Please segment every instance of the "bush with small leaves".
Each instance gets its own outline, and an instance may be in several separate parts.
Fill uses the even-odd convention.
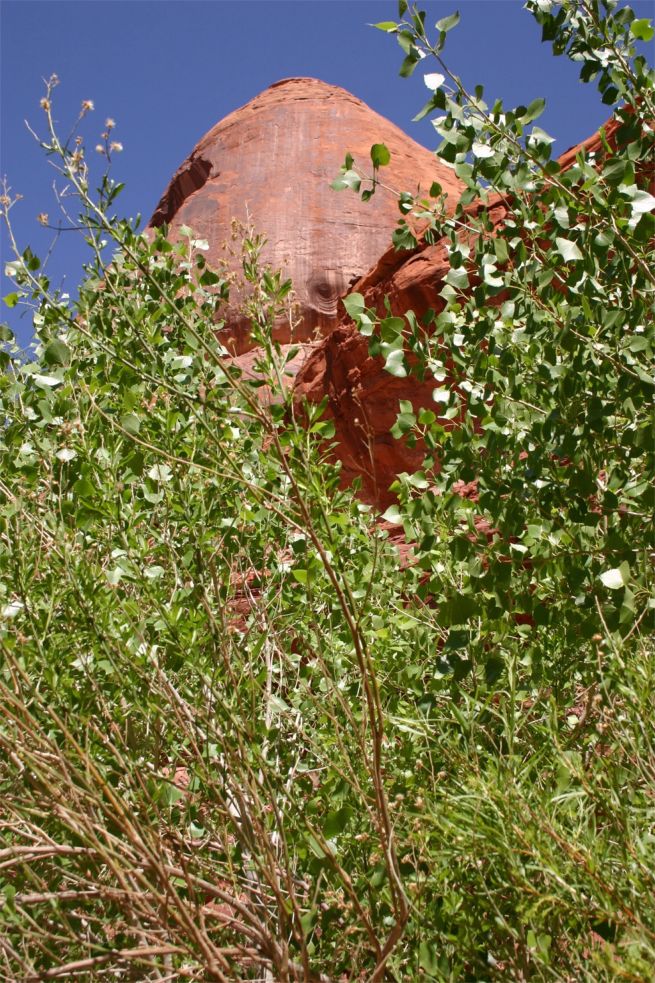
[[[256,378],[241,372],[220,342],[231,277],[205,262],[206,243],[184,228],[177,242],[112,216],[121,188],[107,167],[118,148],[108,119],[94,167],[77,132],[62,144],[52,122],[53,81],[41,102],[49,128],[42,146],[61,174],[92,255],[76,302],[53,290],[32,250],[15,248],[8,304],[32,306],[37,341],[27,360],[2,328],[0,475],[0,973],[9,980],[82,979],[294,980],[649,979],[655,959],[653,655],[652,618],[652,218],[646,178],[652,138],[652,75],[631,47],[652,29],[615,4],[528,2],[555,48],[581,61],[583,77],[598,77],[605,101],[624,100],[613,154],[563,170],[550,159],[547,135],[534,126],[540,104],[508,111],[467,94],[443,62],[442,48],[456,15],[439,21],[437,43],[428,42],[422,14],[401,3],[401,22],[378,25],[401,41],[406,75],[430,53],[440,60],[428,83],[443,141],[440,151],[469,186],[458,212],[449,220],[425,203],[400,194],[401,216],[417,208],[432,224],[428,236],[448,237],[452,267],[439,312],[401,332],[386,366],[393,373],[454,367],[456,385],[438,384],[435,405],[418,414],[401,405],[394,438],[420,433],[431,451],[422,473],[399,476],[393,517],[415,543],[412,563],[403,565],[378,516],[339,486],[339,468],[327,453],[334,431],[319,405],[298,422],[284,377],[289,357],[272,339],[272,325],[288,304],[292,285],[260,262],[262,238],[244,229],[241,244],[248,316],[258,349]],[[353,294],[346,307],[375,344],[377,317]],[[512,206],[490,236],[485,211],[495,187]],[[462,501],[453,490],[456,480],[478,480],[478,502]],[[378,144],[371,153],[374,193],[389,154]],[[474,539],[476,513],[499,529],[491,541]],[[362,179],[349,158],[339,185],[361,190]],[[13,199],[6,188],[1,201],[10,234]],[[398,247],[412,242],[410,226],[399,226]],[[90,192],[98,160],[107,169]],[[80,125],[94,107],[84,100]]]

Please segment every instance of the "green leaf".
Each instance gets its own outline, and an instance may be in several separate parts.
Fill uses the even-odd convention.
[[[416,67],[420,60],[417,55],[410,53],[404,60],[401,66],[399,73],[400,76],[406,78],[411,77]]]
[[[59,339],[55,339],[48,344],[44,351],[44,361],[49,365],[67,365],[70,361],[71,353],[66,343]]]
[[[360,293],[354,292],[343,298],[343,304],[351,318],[356,319],[362,312],[365,308],[365,304],[364,297]]]
[[[632,35],[639,40],[647,42],[653,38],[655,32],[650,20],[646,18],[634,20],[631,25],[630,28]]]
[[[576,243],[561,237],[556,237],[557,248],[565,262],[574,262],[583,259],[583,255]]]
[[[39,374],[35,373],[31,377],[38,386],[42,388],[52,388],[62,384],[63,380],[60,377]]]
[[[452,598],[443,610],[444,618],[443,623],[453,625],[464,624],[477,613],[478,607],[474,599],[471,595],[463,594],[459,594]]]
[[[144,569],[143,574],[147,580],[155,580],[159,578],[164,575],[165,571],[164,567],[157,565],[152,565]]]
[[[655,197],[644,190],[636,190],[632,196],[631,201],[631,206],[633,215],[642,214],[653,211],[655,208]]]
[[[494,156],[495,150],[489,145],[482,142],[474,141],[472,144],[471,151],[476,158],[481,159],[489,158]]]
[[[311,910],[301,915],[300,922],[305,937],[309,936],[314,929],[318,915],[316,908],[312,908]]]
[[[446,105],[446,98],[444,92],[441,90],[437,90],[417,114],[412,119],[413,122],[419,122],[436,109],[444,109]]]
[[[127,413],[120,420],[122,428],[130,434],[135,435],[139,432],[141,424],[139,417],[132,413]]]
[[[419,967],[427,976],[436,977],[439,975],[439,964],[436,947],[427,941],[421,940],[419,947]]]
[[[418,471],[413,474],[407,476],[407,481],[409,485],[420,490],[426,490],[429,486],[429,482],[423,471]]]
[[[404,364],[404,353],[402,349],[394,349],[388,355],[385,362],[385,370],[395,377],[400,378],[405,378],[407,375],[407,371]]]
[[[455,288],[461,290],[465,290],[469,285],[469,280],[467,272],[463,266],[456,269],[451,268],[446,276],[446,282]]]
[[[493,242],[493,246],[496,258],[499,263],[503,264],[507,262],[509,257],[507,245],[506,241],[503,239],[498,237],[494,237]]]
[[[394,33],[398,30],[398,25],[392,21],[384,21],[380,22],[370,25],[377,29],[383,31],[387,33]]]
[[[528,146],[533,148],[541,145],[546,146],[555,142],[555,138],[536,125],[532,130],[528,138]]]
[[[458,629],[454,630],[450,629],[446,642],[444,646],[444,651],[459,651],[466,648],[470,642],[470,631],[463,629]]]
[[[334,438],[336,431],[334,420],[322,420],[311,426],[310,433],[317,433],[322,439],[327,440]]]
[[[492,263],[485,263],[483,266],[483,279],[486,284],[492,287],[502,287],[504,283],[503,277],[498,275],[497,267]]]
[[[453,29],[460,21],[460,16],[459,12],[456,12],[439,20],[435,26],[437,31],[441,33],[446,33]]]
[[[545,100],[542,98],[537,98],[531,102],[523,116],[521,117],[521,121],[524,125],[536,119],[544,112],[545,106]]]
[[[325,820],[323,828],[323,834],[326,840],[330,840],[333,837],[343,832],[350,819],[352,812],[349,808],[345,806],[336,811],[329,812]]]
[[[398,525],[403,524],[404,518],[399,508],[399,506],[394,504],[388,507],[386,511],[382,514],[382,519],[393,524]]]
[[[397,41],[403,52],[407,55],[411,53],[417,58],[414,42],[414,37],[411,31],[405,29],[400,31],[397,37]]]
[[[22,254],[24,263],[29,271],[34,272],[39,271],[41,264],[40,259],[35,255],[29,247],[27,247]]]
[[[353,170],[348,170],[334,180],[331,184],[331,188],[334,190],[339,190],[350,189],[354,191],[359,191],[361,184],[361,177]]]
[[[308,838],[308,844],[313,854],[319,859],[324,859],[327,855],[325,850],[316,837],[311,833]],[[330,844],[326,843],[326,847],[330,848]]]
[[[374,144],[371,148],[370,155],[374,168],[378,168],[389,164],[391,156],[389,151],[385,144]]]
[[[617,590],[622,588],[630,581],[630,568],[628,563],[624,562],[617,568],[613,568],[606,571],[600,575],[600,579],[604,586],[611,590]]]
[[[221,277],[217,274],[211,270],[206,270],[201,276],[199,280],[200,284],[204,286],[209,286],[214,285],[221,282]]]
[[[157,482],[165,483],[171,480],[172,476],[172,470],[167,464],[155,464],[149,470],[147,474],[150,479]]]
[[[604,166],[602,170],[602,176],[609,184],[617,186],[622,183],[628,169],[633,173],[630,162],[626,158],[618,157],[609,160]]]
[[[6,306],[10,308],[14,308],[18,304],[20,297],[19,293],[14,292],[6,295],[3,299]]]
[[[381,337],[383,341],[393,344],[398,342],[402,337],[405,323],[402,317],[391,316],[383,319],[380,323],[380,327]]]
[[[73,486],[73,491],[81,497],[89,498],[95,494],[95,488],[88,478],[82,476]]]
[[[416,238],[407,224],[402,219],[400,225],[392,232],[392,242],[396,250],[407,250],[415,248],[417,244]]]

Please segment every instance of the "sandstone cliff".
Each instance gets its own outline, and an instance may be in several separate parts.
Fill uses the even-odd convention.
[[[301,341],[328,333],[338,320],[338,302],[353,281],[365,274],[387,247],[400,214],[395,196],[380,189],[367,205],[350,191],[336,192],[329,187],[349,151],[364,172],[370,173],[370,146],[383,142],[391,152],[391,162],[381,173],[385,183],[397,190],[428,192],[433,181],[438,181],[449,195],[448,204],[454,209],[462,187],[452,171],[431,153],[347,91],[315,79],[297,78],[280,81],[218,123],[204,136],[174,176],[151,218],[151,225],[169,224],[173,236],[183,223],[209,242],[208,261],[215,264],[225,259],[238,272],[238,259],[227,255],[222,245],[229,241],[232,220],[250,224],[268,239],[263,260],[292,279],[299,310],[294,340]],[[233,352],[247,351],[249,342],[245,323],[233,311],[226,334]],[[280,322],[277,338],[284,343],[290,341],[288,325]]]
[[[329,187],[348,151],[367,172],[371,144],[384,142],[391,152],[391,163],[381,174],[386,183],[397,190],[428,191],[432,181],[438,181],[448,195],[448,210],[454,210],[462,188],[452,170],[347,91],[313,79],[287,79],[274,85],[212,128],[176,173],[150,221],[153,226],[167,222],[173,236],[183,223],[209,241],[209,262],[226,260],[222,245],[229,236],[231,220],[248,221],[269,238],[263,259],[292,278],[299,307],[299,322],[292,339],[287,320],[279,324],[276,337],[284,345],[300,342],[285,381],[293,387],[298,411],[305,400],[319,402],[328,396],[328,415],[335,420],[337,445],[344,485],[359,477],[362,497],[382,508],[392,500],[388,488],[399,472],[417,470],[424,455],[420,445],[412,448],[390,436],[401,399],[410,400],[415,410],[432,404],[433,380],[398,379],[385,372],[382,360],[369,356],[368,343],[347,316],[339,300],[353,288],[364,295],[366,306],[381,311],[386,297],[395,315],[412,310],[419,316],[428,308],[439,310],[443,302],[440,295],[449,266],[445,240],[432,244],[422,241],[411,251],[396,251],[390,245],[391,232],[400,217],[395,196],[380,190],[367,204],[352,192],[335,192]],[[257,352],[252,349],[245,322],[232,310],[223,337],[246,375],[256,374]],[[596,161],[616,143],[617,120],[605,125],[604,142],[598,132],[559,157],[562,168],[572,166],[580,150]],[[501,226],[507,214],[507,204],[496,195],[487,205],[492,226]],[[475,202],[465,210],[472,214],[481,206]],[[269,392],[260,389],[261,399],[271,398]]]
[[[362,496],[382,509],[394,499],[388,488],[400,472],[414,472],[420,467],[424,454],[420,446],[410,447],[403,441],[394,439],[389,432],[397,417],[399,400],[410,400],[415,411],[424,406],[436,409],[431,395],[436,383],[431,378],[420,384],[415,378],[396,379],[384,370],[383,359],[369,356],[367,339],[361,335],[343,309],[342,317],[336,329],[311,350],[300,366],[295,381],[296,402],[299,408],[305,400],[320,402],[326,395],[330,398],[327,412],[335,422],[338,454],[343,463],[343,481],[348,484],[357,476],[362,484]],[[351,288],[364,295],[366,306],[384,314],[383,301],[387,298],[393,314],[402,315],[412,309],[419,317],[429,308],[439,311],[444,305],[440,293],[450,266],[444,240],[432,245],[422,240],[414,250],[399,252],[388,246],[373,267]],[[606,148],[615,149],[619,122],[615,118],[604,125],[604,144],[599,132],[566,151],[558,160],[563,169],[573,166],[580,151],[596,163],[606,154]],[[508,212],[508,205],[496,194],[487,203],[490,222],[495,229],[501,226]],[[650,187],[655,184],[652,163],[647,165]],[[470,214],[479,209],[480,205],[475,203],[465,210]]]

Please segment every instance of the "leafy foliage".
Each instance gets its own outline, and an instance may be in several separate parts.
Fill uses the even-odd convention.
[[[549,139],[534,126],[540,103],[507,112],[467,96],[440,56],[456,17],[444,17],[430,46],[423,15],[401,3],[402,23],[378,25],[401,41],[405,74],[431,52],[440,62],[428,85],[441,111],[442,153],[469,185],[455,217],[444,218],[438,186],[428,202],[398,197],[403,220],[416,210],[449,245],[451,265],[438,313],[379,318],[355,292],[344,303],[392,375],[433,375],[435,404],[418,412],[402,403],[392,437],[425,442],[424,470],[398,478],[398,502],[387,514],[416,545],[408,565],[372,511],[339,485],[339,471],[329,454],[333,425],[309,405],[298,420],[286,377],[288,354],[272,340],[273,323],[288,309],[292,285],[261,263],[262,240],[249,229],[241,232],[242,301],[259,354],[254,379],[223,348],[221,329],[235,293],[231,275],[205,262],[206,243],[184,228],[177,243],[112,216],[120,188],[106,171],[94,196],[82,141],[60,142],[51,119],[52,84],[42,102],[49,128],[43,146],[76,199],[92,257],[76,304],[54,291],[33,252],[16,248],[8,306],[26,303],[33,311],[38,346],[27,361],[4,328],[0,494],[0,827],[0,951],[6,978],[246,979],[646,979],[655,960],[653,851],[652,596],[652,224],[648,186],[652,77],[631,48],[650,28],[624,11],[538,0],[528,4],[559,52],[566,51],[630,108],[617,110],[616,151],[592,163],[581,155],[567,171],[551,160]],[[501,226],[492,224],[489,209],[496,186],[511,205]],[[336,186],[361,191],[362,180],[349,157]],[[371,152],[373,193],[389,153],[379,144]],[[457,482],[477,482],[477,502],[459,495]]]
[[[388,372],[435,378],[434,406],[418,419],[403,406],[394,433],[424,442],[427,456],[419,478],[400,475],[396,488],[403,506],[393,514],[418,545],[417,590],[440,606],[442,623],[467,642],[454,648],[470,667],[496,661],[519,646],[537,681],[570,666],[595,672],[594,637],[609,633],[618,645],[654,627],[652,556],[655,549],[652,424],[654,407],[653,258],[653,73],[634,49],[634,39],[648,33],[627,7],[614,13],[615,4],[528,2],[553,48],[580,63],[583,82],[595,78],[605,103],[622,101],[601,140],[601,151],[561,164],[551,158],[552,138],[533,123],[544,109],[543,99],[508,111],[499,100],[489,107],[479,86],[471,96],[441,59],[446,33],[456,25],[456,16],[439,21],[437,42],[429,43],[421,14],[382,29],[397,36],[401,48],[437,58],[442,73],[425,76],[434,93],[423,112],[443,111],[433,124],[442,141],[437,152],[468,186],[452,218],[440,207],[399,195],[401,213],[429,223],[424,239],[446,245],[450,265],[436,310],[405,315],[389,339],[389,318],[374,330],[377,314],[351,298],[348,309],[370,340],[371,354],[385,353]],[[448,540],[451,560],[440,574],[442,541]],[[475,495],[463,500],[459,489],[474,482]]]

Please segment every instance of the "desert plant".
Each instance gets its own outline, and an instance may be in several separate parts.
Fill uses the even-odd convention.
[[[489,673],[500,672],[507,652],[520,650],[538,679],[568,679],[571,672],[595,674],[594,638],[608,635],[619,647],[652,630],[654,613],[652,563],[655,547],[652,420],[654,407],[653,264],[653,72],[634,45],[653,36],[652,27],[612,1],[527,2],[553,49],[580,64],[583,83],[596,79],[604,103],[617,107],[600,136],[600,150],[560,162],[551,159],[552,138],[534,123],[544,109],[544,100],[507,110],[499,100],[487,106],[481,85],[471,95],[444,61],[443,47],[459,15],[440,20],[434,43],[427,36],[424,13],[400,3],[405,20],[376,25],[397,38],[404,53],[402,76],[435,58],[440,72],[424,75],[432,95],[418,117],[440,112],[433,124],[442,141],[437,152],[468,186],[452,218],[444,216],[438,185],[431,189],[432,200],[417,201],[404,191],[399,194],[400,211],[428,224],[423,240],[445,244],[451,264],[434,310],[381,319],[356,293],[346,299],[346,306],[392,374],[435,379],[434,403],[416,416],[410,402],[401,406],[394,433],[399,438],[425,441],[428,453],[421,473],[399,476],[396,488],[401,504],[388,512],[418,544],[424,593],[435,597],[455,664],[486,666]],[[404,217],[395,238],[400,249],[418,245]],[[374,172],[366,197],[379,185],[379,154],[372,148]],[[476,500],[463,500],[457,489],[476,481]],[[440,575],[441,541],[448,540],[451,560]],[[474,516],[495,533],[477,532]],[[350,158],[341,174],[357,174]]]
[[[81,137],[62,143],[52,122],[53,79],[44,97],[45,151],[60,170],[92,255],[76,303],[54,292],[33,252],[16,247],[9,304],[32,304],[38,342],[26,360],[4,329],[0,483],[0,829],[0,951],[5,979],[299,980],[378,979],[647,979],[654,960],[652,651],[646,553],[652,549],[646,432],[651,220],[641,184],[649,136],[626,114],[631,146],[597,170],[583,159],[563,174],[546,158],[542,136],[523,148],[518,114],[487,114],[455,85],[444,106],[457,155],[488,137],[494,155],[452,160],[483,200],[498,173],[511,175],[512,212],[492,238],[471,195],[451,222],[420,205],[433,234],[452,236],[453,274],[443,310],[426,324],[394,325],[396,347],[380,350],[392,371],[412,371],[405,348],[429,371],[456,371],[447,395],[460,426],[446,433],[431,406],[415,421],[404,407],[394,433],[405,440],[417,424],[444,466],[398,479],[396,517],[415,540],[417,564],[404,566],[373,510],[341,488],[322,405],[297,417],[285,377],[286,354],[271,337],[275,318],[292,312],[290,283],[260,262],[262,241],[251,229],[238,233],[251,332],[260,352],[256,378],[244,375],[221,343],[221,325],[233,288],[227,273],[204,262],[205,243],[185,228],[177,242],[112,216],[121,189],[107,169],[94,193]],[[597,7],[533,5],[559,44],[568,36],[589,59],[600,44],[589,20]],[[623,60],[648,95],[649,76],[624,47],[619,27],[645,38],[644,23],[609,14],[602,29],[609,73]],[[394,31],[412,64],[428,46],[420,13]],[[477,512],[492,516],[499,532],[494,545],[468,540],[462,524]],[[355,294],[347,307],[374,339],[377,315]],[[568,249],[568,308],[552,285],[561,249]],[[554,411],[566,399],[575,405],[576,445],[561,449],[569,430]],[[450,485],[470,475],[480,482],[478,503],[458,500]],[[519,628],[507,604],[510,596],[533,617]],[[10,229],[13,200],[7,188],[1,203]],[[571,361],[573,390],[557,387]],[[470,225],[470,254],[464,257],[460,233]],[[603,321],[601,294],[619,316]],[[372,161],[378,172],[387,158],[379,146]],[[464,287],[482,270],[473,300]],[[442,22],[436,55],[452,21]],[[527,459],[540,484],[526,480]]]

